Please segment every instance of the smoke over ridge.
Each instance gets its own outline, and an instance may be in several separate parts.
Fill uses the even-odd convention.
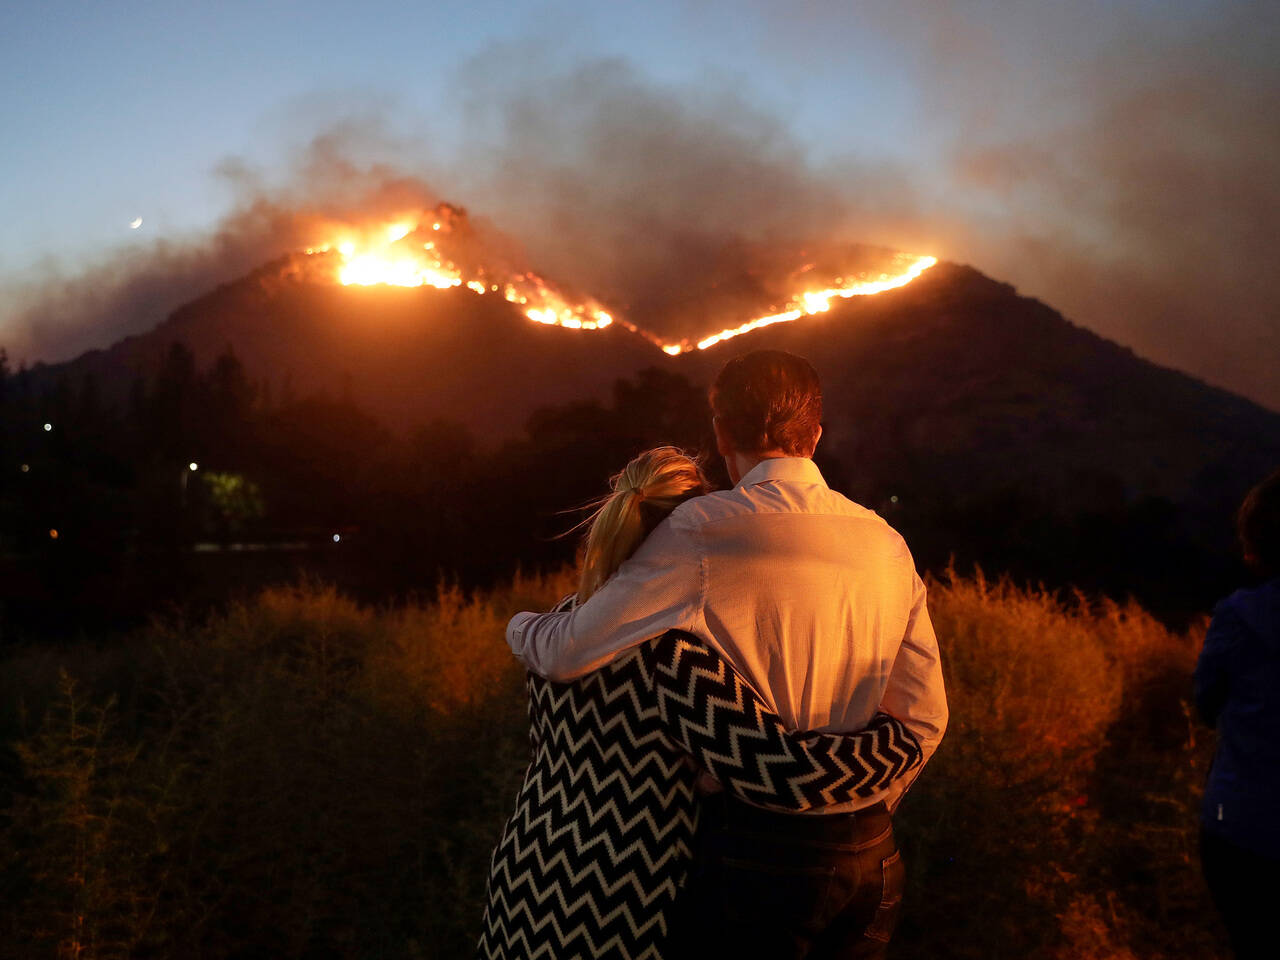
[[[1275,224],[1280,215],[1280,128],[1264,105],[1280,98],[1280,71],[1265,50],[1274,49],[1276,17],[1261,5],[1241,4],[1202,38],[1141,33],[1101,50],[1081,47],[1064,19],[1059,58],[1036,67],[998,32],[977,29],[959,4],[870,4],[867,16],[916,57],[931,93],[919,109],[937,129],[938,155],[930,158],[833,157],[806,143],[777,109],[766,109],[732,77],[681,85],[660,84],[620,59],[566,67],[499,49],[472,61],[459,82],[468,124],[451,160],[427,164],[400,147],[369,160],[376,121],[335,125],[312,139],[281,185],[227,160],[218,173],[237,185],[239,200],[210,237],[117,253],[79,273],[55,272],[7,288],[6,340],[12,355],[57,360],[155,325],[173,307],[290,249],[313,243],[322,220],[379,216],[446,201],[466,205],[496,243],[523,244],[529,263],[552,279],[596,296],[634,322],[670,335],[683,335],[711,297],[725,308],[759,293],[767,276],[851,243],[881,245],[966,262],[1051,303],[1072,319],[1145,354],[1280,408],[1278,312],[1280,281],[1269,267],[1280,253]],[[795,22],[836,16],[832,3],[801,4]],[[779,23],[779,48],[800,49]],[[835,39],[807,57],[839,55]]]

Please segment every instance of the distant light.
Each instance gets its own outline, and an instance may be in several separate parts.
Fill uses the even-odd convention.
[[[432,229],[436,231],[437,231],[441,229],[441,227],[440,223],[434,223]]]
[[[49,529],[49,535],[50,539],[57,540],[59,536],[59,533],[57,529]]]
[[[335,533],[332,537],[333,542],[336,543],[340,542],[341,538],[340,534]]]
[[[895,504],[899,502],[899,498],[896,494],[890,497],[890,499],[891,503],[895,503]]]
[[[23,463],[20,468],[22,473],[28,473],[30,469],[29,464]]]
[[[139,216],[131,220],[129,224],[130,228],[135,230],[141,227],[143,222],[143,218]]]
[[[52,431],[53,425],[46,421],[43,425],[43,429],[47,432]]]
[[[188,464],[188,469],[193,472],[197,471],[199,467],[198,463],[193,461]]]

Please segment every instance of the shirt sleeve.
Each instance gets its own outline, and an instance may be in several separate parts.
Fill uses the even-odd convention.
[[[893,717],[878,714],[866,729],[846,734],[788,732],[778,715],[770,710],[722,657],[692,638],[671,633],[657,640],[649,652],[651,674],[662,723],[669,736],[736,797],[756,805],[781,812],[799,813],[872,795],[921,763],[921,748],[905,725]]]
[[[701,561],[693,533],[667,518],[650,534],[631,558],[588,600],[569,612],[539,614],[524,612],[516,614],[507,625],[506,638],[513,653],[529,670],[553,680],[569,680],[599,668],[622,652],[674,628],[704,636],[706,627],[702,622],[702,588]]]
[[[919,576],[915,575],[912,607],[902,642],[892,668],[880,705],[880,711],[898,719],[911,731],[923,751],[922,761],[909,775],[894,781],[886,800],[891,810],[895,808],[924,765],[935,751],[945,731],[949,716],[937,639],[928,612],[925,585]]]
[[[1230,689],[1230,663],[1232,654],[1238,643],[1242,625],[1238,616],[1226,600],[1218,604],[1206,634],[1204,645],[1198,658],[1193,680],[1194,697],[1198,712],[1206,724],[1215,725],[1228,697]]]

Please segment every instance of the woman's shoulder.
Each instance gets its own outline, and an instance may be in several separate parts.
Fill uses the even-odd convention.
[[[1219,603],[1214,610],[1214,620],[1219,629],[1231,629],[1259,636],[1273,643],[1280,641],[1280,579],[1273,579],[1256,587],[1237,590]]]

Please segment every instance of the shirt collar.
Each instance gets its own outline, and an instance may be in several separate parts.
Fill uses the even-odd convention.
[[[763,460],[742,477],[736,488],[776,481],[806,483],[826,487],[827,485],[817,466],[811,459],[798,457],[784,457]]]

